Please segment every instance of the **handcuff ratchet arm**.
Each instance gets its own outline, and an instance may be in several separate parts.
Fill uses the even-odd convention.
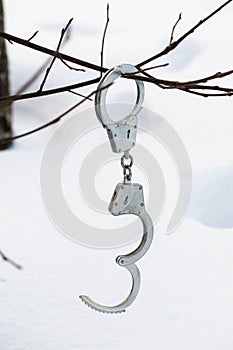
[[[121,266],[126,268],[131,273],[132,279],[132,288],[127,298],[121,303],[115,306],[106,306],[97,303],[87,296],[80,296],[81,300],[90,307],[98,311],[106,313],[117,313],[125,311],[126,307],[131,305],[137,296],[140,286],[140,273],[135,262],[139,260],[146,253],[150,246],[153,238],[153,225],[150,217],[146,211],[144,203],[143,189],[141,185],[136,183],[119,183],[116,187],[109,206],[109,211],[115,216],[127,214],[132,214],[138,216],[142,222],[143,226],[143,235],[139,246],[132,252],[126,255],[121,255],[116,258],[116,262]]]

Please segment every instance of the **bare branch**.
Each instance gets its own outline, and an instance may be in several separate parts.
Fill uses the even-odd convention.
[[[206,82],[210,80],[221,78],[231,74],[233,74],[233,70],[229,71],[223,73],[219,72],[207,77],[191,81],[182,82],[176,81],[172,81],[161,79],[156,78],[143,71],[141,71],[142,73],[146,75],[147,76],[141,76],[130,74],[124,74],[124,78],[139,80],[152,83],[163,89],[174,89],[183,90],[187,92],[189,92],[192,90],[200,89],[205,90],[213,90],[217,92],[220,91],[225,93],[223,94],[218,93],[214,94],[208,94],[211,96],[231,96],[233,89],[231,88],[221,87],[216,85],[210,86],[212,85],[200,85],[201,82],[205,83]],[[203,93],[198,95],[203,96]]]
[[[139,76],[135,74],[125,74],[124,77],[128,79],[140,80],[152,83],[160,87],[164,84],[165,86],[179,89],[179,87],[194,84],[204,83],[210,80],[222,78],[231,74],[233,74],[233,70],[225,72],[218,72],[210,76],[191,81],[184,82],[172,81],[161,79],[156,78],[149,74],[144,71],[146,70],[139,69],[139,72],[141,72],[146,76]],[[98,83],[100,79],[98,76],[97,78],[70,85],[52,89],[42,91],[39,95],[38,91],[30,93],[23,94],[19,94],[8,96],[0,97],[0,106],[2,106],[6,103],[11,103],[15,101],[33,98],[45,96],[64,92]]]
[[[4,261],[9,263],[13,266],[18,269],[22,269],[22,266],[15,262],[11,259],[9,258],[0,250],[0,255],[3,260]]]
[[[103,61],[104,47],[106,34],[110,18],[109,20],[109,4],[107,4],[107,17],[105,26],[102,39],[101,52],[101,67],[103,67]],[[101,72],[101,77],[103,73],[104,72]]]
[[[65,54],[59,53],[57,52],[47,48],[33,43],[15,36],[8,34],[4,32],[0,32],[0,37],[1,37],[9,41],[17,43],[24,46],[28,47],[37,51],[42,52],[51,56],[57,57],[61,56],[63,60],[71,62],[90,69],[100,72],[106,72],[108,69],[91,63],[86,61],[81,60],[77,58]]]
[[[182,14],[180,13],[178,18],[172,29],[170,40],[169,45],[171,45],[173,41],[175,28],[176,28],[182,17]]]
[[[33,134],[48,127],[57,123],[58,122],[69,113],[75,109],[92,96],[98,91],[104,90],[112,85],[112,83],[111,83],[99,89],[92,91],[90,94],[74,105],[60,115],[49,122],[41,126],[27,132],[8,138],[0,139],[0,145],[10,141],[25,137],[26,136]]]
[[[145,60],[138,64],[137,65],[136,67],[139,68],[142,66],[167,54],[171,51],[175,49],[183,40],[193,33],[194,33],[195,30],[212,17],[219,12],[226,6],[230,3],[232,2],[232,0],[228,0],[220,6],[214,11],[206,17],[205,18],[201,20],[189,30],[184,34],[177,40],[171,43],[160,52],[157,54]]]
[[[89,80],[74,84],[52,89],[42,91],[41,93],[38,93],[38,91],[19,95],[15,95],[0,97],[0,106],[5,103],[11,102],[9,103],[11,103],[15,101],[22,100],[39,97],[46,96],[63,92],[67,92],[72,89],[75,89],[95,84],[99,82],[100,78],[101,77],[97,77],[97,78]]]
[[[169,63],[165,63],[163,64],[162,64],[146,68],[142,70],[139,71],[142,72],[143,72],[154,69],[165,67],[169,65]]]

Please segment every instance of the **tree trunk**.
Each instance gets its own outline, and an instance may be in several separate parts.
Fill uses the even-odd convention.
[[[5,40],[1,38],[0,39],[0,96],[6,96],[10,94],[8,74],[8,62],[6,49]],[[11,119],[12,120],[11,106],[7,105],[9,106],[0,106],[0,139],[5,138],[11,137],[12,135]],[[0,31],[4,31],[4,17],[3,0],[0,0]],[[0,149],[4,149],[9,147],[11,144],[11,142],[7,142],[9,143],[4,143],[0,148]]]

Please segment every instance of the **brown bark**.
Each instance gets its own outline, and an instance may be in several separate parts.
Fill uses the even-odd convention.
[[[3,96],[8,96],[10,92],[9,84],[8,71],[8,62],[6,49],[5,40],[1,38],[0,39],[0,97]],[[11,106],[7,105],[9,106],[3,107],[0,110],[0,138],[7,138],[12,136],[12,132],[11,121],[12,119]],[[4,31],[4,17],[3,0],[0,0],[0,31]],[[4,149],[9,147],[11,144],[11,142],[7,142],[7,143],[0,145],[0,149]]]

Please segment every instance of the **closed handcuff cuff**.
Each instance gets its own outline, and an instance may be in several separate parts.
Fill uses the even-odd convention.
[[[95,100],[95,109],[97,117],[107,132],[113,153],[123,153],[121,160],[121,164],[123,168],[124,177],[123,181],[117,184],[110,202],[108,209],[111,214],[115,216],[126,214],[132,214],[139,217],[143,226],[143,233],[141,241],[138,247],[133,251],[126,255],[121,255],[116,258],[117,264],[125,268],[130,272],[132,279],[132,288],[127,298],[122,302],[115,306],[107,306],[97,303],[89,297],[85,295],[80,296],[81,300],[88,306],[97,311],[108,313],[117,313],[124,312],[134,301],[139,291],[140,285],[140,271],[135,263],[144,256],[152,243],[153,235],[153,224],[151,219],[145,208],[143,189],[142,185],[137,183],[131,183],[133,159],[129,152],[135,146],[137,129],[137,114],[140,112],[144,98],[144,86],[143,81],[135,80],[137,88],[137,97],[135,105],[132,111],[125,117],[115,123],[109,116],[106,107],[106,97],[108,88],[103,89],[124,74],[138,72],[135,66],[128,64],[122,64],[108,71],[102,78],[97,89]]]

